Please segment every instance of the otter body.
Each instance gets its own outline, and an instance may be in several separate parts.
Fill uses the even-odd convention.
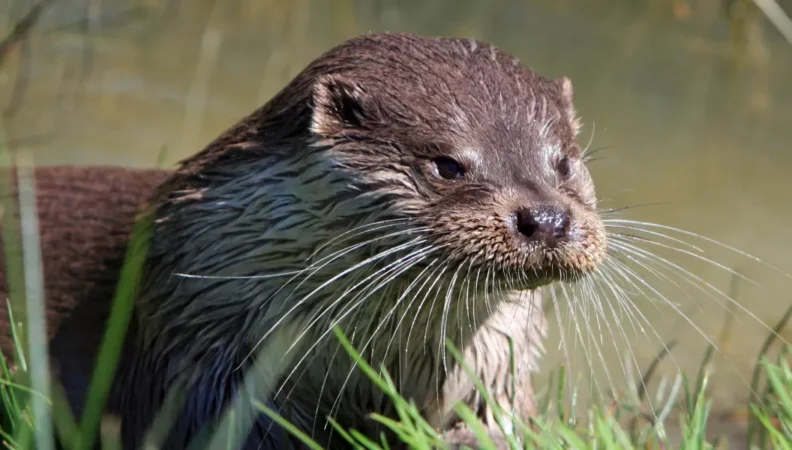
[[[332,433],[326,417],[375,437],[380,431],[368,413],[393,414],[389,401],[351,361],[332,333],[337,325],[371,364],[388,368],[403,396],[413,399],[433,426],[448,430],[459,421],[452,409],[459,400],[468,404],[492,433],[499,431],[491,411],[443,344],[450,338],[502,407],[526,418],[535,412],[529,373],[538,369],[544,325],[538,288],[559,279],[574,280],[594,270],[603,258],[606,238],[596,208],[593,185],[580,154],[569,80],[545,80],[493,46],[470,40],[383,33],[351,39],[315,60],[275,97],[171,173],[106,171],[108,177],[135,192],[123,201],[115,197],[126,188],[92,192],[101,202],[101,222],[114,230],[100,254],[80,255],[106,232],[72,236],[65,230],[44,243],[43,251],[69,263],[45,267],[50,324],[55,328],[51,352],[75,409],[79,413],[93,359],[85,333],[100,336],[113,283],[134,218],[132,205],[142,202],[141,212],[152,219],[152,235],[131,326],[106,411],[120,417],[125,448],[137,448],[164,403],[178,404],[163,448],[183,448],[219,424],[230,407],[245,448],[283,448],[295,443],[254,408],[251,399],[267,404],[327,447],[345,448],[345,441]],[[84,221],[92,228],[91,217],[43,213],[42,234]],[[40,169],[40,179],[62,176],[64,189],[92,169]],[[57,204],[69,194],[39,189],[39,204]],[[101,280],[90,280],[90,271],[103,274]]]

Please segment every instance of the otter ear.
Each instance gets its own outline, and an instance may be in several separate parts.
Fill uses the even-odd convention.
[[[577,135],[582,125],[576,115],[573,102],[573,86],[571,81],[567,76],[563,76],[555,81],[561,94],[563,105],[574,134]]]
[[[362,129],[367,127],[372,119],[371,110],[371,99],[359,84],[338,75],[327,75],[320,78],[314,87],[313,102],[313,112],[311,130],[318,135],[325,136],[335,135],[349,129]]]

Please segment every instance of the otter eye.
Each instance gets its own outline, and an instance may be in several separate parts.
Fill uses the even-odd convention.
[[[572,169],[570,159],[565,156],[558,161],[556,169],[561,177],[564,179],[568,179],[571,175]]]
[[[460,163],[451,158],[445,157],[439,157],[434,160],[438,173],[442,178],[450,180],[460,178],[464,176],[464,171]]]

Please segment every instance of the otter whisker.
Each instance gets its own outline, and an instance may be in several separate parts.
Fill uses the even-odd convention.
[[[550,295],[551,293],[552,303],[556,306],[554,311],[559,332],[559,336],[560,342],[558,346],[564,353],[564,360],[571,371],[574,365],[569,351],[571,347],[568,342],[566,333],[569,328],[569,314],[567,314],[567,327],[564,327],[562,320],[560,308],[558,306],[559,304],[555,289],[549,289]],[[577,338],[573,335],[574,344],[576,345]],[[571,380],[568,381],[571,388]],[[583,354],[587,355],[585,350]]]
[[[667,206],[670,204],[667,202],[648,202],[617,207],[604,209],[598,209],[597,212],[600,216],[604,218],[615,215],[618,213],[637,208],[642,208],[650,206]]]
[[[438,351],[443,353],[441,354],[442,359],[443,369],[446,375],[448,375],[448,371],[445,340],[446,342],[447,335],[447,325],[449,309],[451,305],[451,301],[458,276],[460,271],[465,266],[461,263],[457,268],[452,277],[447,288],[442,312],[441,325],[441,332],[440,330],[441,338],[438,344]]]
[[[600,158],[593,158],[594,155],[602,151],[611,149],[614,147],[604,146],[600,146],[602,147],[593,148],[588,151],[584,160],[587,165],[590,161],[591,162],[596,160]]]
[[[612,271],[619,272],[618,261],[614,260],[604,261],[597,273],[601,279],[601,284],[604,284],[613,294],[621,313],[626,315],[635,333],[644,332],[643,324],[639,323],[636,324],[636,320],[642,319],[651,328],[652,324],[648,321],[641,311],[635,308],[627,293],[618,285]],[[610,263],[614,267],[609,267]],[[607,294],[603,294],[605,295],[607,299]]]
[[[484,299],[488,314],[492,315],[493,313],[492,303],[490,300],[490,293],[493,288],[490,284],[494,282],[494,269],[492,265],[488,265],[487,271],[485,276],[484,291]]]
[[[547,136],[547,132],[548,133],[550,129],[555,123],[560,118],[558,114],[554,114],[554,115],[547,119],[544,124],[539,130],[539,134],[544,140]]]
[[[682,311],[672,303],[667,300],[666,298],[661,296],[662,299],[674,309],[681,319],[691,325],[695,329],[697,333],[705,339],[714,351],[718,352],[725,360],[729,361],[732,359],[716,345],[709,336],[705,333]],[[622,263],[622,269],[626,272],[631,273],[631,277],[639,281],[652,290],[650,287],[627,266]],[[746,386],[750,386],[750,383],[738,372],[734,372]],[[663,345],[669,355],[671,351],[666,348],[663,340],[658,335],[657,337]],[[785,343],[787,341],[782,337],[778,338]],[[751,387],[751,393],[755,394],[755,393]],[[777,332],[771,329],[772,334]],[[655,289],[655,294],[659,295]],[[678,363],[674,360],[678,367],[679,367]],[[763,323],[760,320],[759,323]]]
[[[439,264],[432,272],[426,280],[432,279],[436,271],[437,275],[434,277],[434,281],[428,286],[424,283],[421,288],[427,287],[425,293],[412,320],[405,347],[407,348],[411,348],[409,344],[414,327],[419,318],[424,305],[431,292],[435,291],[434,287],[440,280],[444,272],[444,267],[451,263],[446,259],[444,263]],[[420,296],[421,289],[415,294]],[[431,317],[431,313],[427,319],[428,321]],[[425,354],[425,347],[424,352]]]
[[[566,293],[562,290],[567,307],[570,312],[569,316],[574,324],[574,331],[573,335],[575,345],[579,341],[589,367],[593,367],[593,361],[590,347],[583,342],[583,334],[580,328],[580,325],[577,319],[578,315],[574,313],[576,306],[569,298]],[[595,377],[592,377],[592,381],[598,393],[602,393],[599,383]],[[554,302],[558,303],[558,297],[555,290],[551,291]],[[609,385],[614,386],[606,366],[606,375],[609,381]],[[560,315],[556,314],[557,319],[561,330],[565,329],[561,324],[560,319]],[[562,343],[566,341],[562,338]],[[569,367],[572,367],[571,362]]]
[[[611,336],[611,339],[615,342],[617,338],[617,334],[614,332],[614,328],[608,319],[603,307],[598,296],[594,296],[596,300],[593,302],[597,306],[595,309],[595,316],[601,316],[606,328]],[[634,365],[629,367],[640,367],[636,358],[635,353],[629,339],[621,326],[616,326],[627,347],[627,351]],[[630,378],[630,371],[621,358],[618,358],[623,373],[626,378]],[[613,306],[608,300],[608,305],[613,311]],[[600,343],[602,343],[602,333],[600,330]],[[654,410],[650,402],[650,408],[654,415]],[[607,366],[603,358],[602,362],[603,366]],[[614,389],[612,385],[610,389]],[[617,320],[617,325],[620,323]]]
[[[439,346],[442,345],[445,337],[442,333],[442,325],[439,336],[436,336],[437,330],[433,330],[432,338],[430,338],[429,333],[430,324],[433,324],[432,319],[435,306],[440,295],[441,289],[446,283],[450,283],[446,280],[445,271],[451,264],[450,256],[442,267],[439,276],[443,278],[443,283],[435,290],[435,294],[430,305],[424,329],[424,352],[428,346],[436,341],[438,342],[438,348],[435,357],[435,363],[439,362],[445,370],[444,362],[440,359],[442,351]],[[435,387],[437,399],[440,399],[440,373],[435,370]],[[441,319],[441,324],[445,319],[445,310],[441,308],[438,312]]]
[[[441,291],[439,288],[435,291],[435,295],[430,306],[428,313],[428,318],[431,318],[438,298]],[[438,275],[438,277],[443,277],[444,279],[446,269],[451,266],[452,262],[452,257],[448,256],[445,263],[441,265],[441,271]],[[424,344],[431,342],[429,338],[429,327],[432,321],[428,319],[425,325],[424,336]],[[442,315],[443,311],[441,309],[440,314]],[[447,282],[445,279],[443,283]]]
[[[636,239],[642,239],[648,242],[654,242],[649,239],[639,236],[623,233],[612,232],[611,230],[615,228],[618,229],[625,229],[639,232],[666,239],[696,251],[703,254],[705,250],[688,242],[678,238],[661,233],[630,226],[607,224],[606,228],[609,238],[616,236],[629,237]]]
[[[407,314],[417,298],[417,295],[413,295],[411,300],[407,304],[404,311],[396,324],[395,329],[386,345],[385,351],[383,355],[383,361],[386,359],[392,344]],[[405,297],[411,293],[413,289],[423,278],[426,273],[439,260],[435,258],[421,271],[407,287],[405,290],[397,300],[397,303],[402,302]],[[426,278],[418,289],[417,293],[419,293],[423,287],[429,280],[431,276]],[[398,336],[402,336],[400,332]]]
[[[298,301],[272,325],[256,343],[253,347],[254,349],[262,342],[295,311],[305,304],[307,300],[311,298],[326,287],[330,285],[337,280],[358,269],[371,263],[382,259],[407,248],[425,243],[425,239],[418,238],[404,244],[398,245],[381,252],[362,261],[343,271],[324,282],[307,294]],[[250,358],[254,350],[251,350],[244,359]]]
[[[371,239],[362,243],[357,244],[328,255],[304,268],[273,274],[249,275],[201,275],[182,273],[173,273],[173,276],[185,278],[206,279],[231,280],[245,280],[268,279],[289,276],[294,276],[287,282],[281,287],[285,287],[299,275],[309,272],[313,268],[320,263],[325,263],[315,269],[313,273],[317,272],[335,260],[355,250],[365,247],[370,244],[377,241],[388,239],[404,234],[409,234],[417,232],[428,231],[426,227],[405,230]],[[273,295],[277,294],[281,290],[277,290]]]
[[[369,283],[367,287],[363,288],[360,292],[350,299],[350,305],[347,312],[342,313],[339,318],[335,319],[336,324],[365,300],[398,276],[422,261],[426,255],[430,254],[440,249],[442,247],[429,247],[419,249],[401,258],[390,263],[381,269],[374,272],[333,299],[332,305],[336,305],[341,304],[341,302],[347,294],[355,291],[365,283]],[[319,320],[327,314],[328,310],[324,309],[306,326],[304,331],[298,335],[293,345],[286,351],[290,351],[298,341],[304,337]],[[371,285],[386,277],[385,281],[370,289]],[[357,300],[364,292],[366,294],[362,299]],[[331,329],[324,333],[331,333]]]
[[[313,269],[292,291],[292,293],[286,300],[290,299],[295,292],[314,275],[336,260],[356,250],[364,249],[371,244],[378,241],[395,238],[410,233],[424,231],[423,227],[414,229],[401,230],[396,232],[370,239],[366,241],[352,245],[325,256],[308,266],[306,270]],[[278,288],[269,298],[275,297],[278,293],[296,279],[295,277]],[[376,259],[366,261],[372,264]],[[267,303],[265,300],[261,306]],[[415,239],[420,241],[420,238]]]
[[[481,291],[479,289],[479,284],[481,277],[481,272],[483,266],[479,265],[476,274],[475,280],[473,284],[473,297],[472,301],[477,305]],[[478,328],[477,317],[477,310],[479,309],[474,307],[472,311],[472,320],[470,324],[471,328],[470,329],[471,333],[475,336],[475,332]],[[480,341],[476,338],[473,343],[478,346]],[[475,261],[475,256],[471,261],[471,266]],[[468,302],[470,300],[466,298],[466,305]],[[477,351],[481,352],[480,346]]]
[[[445,272],[447,268],[451,265],[452,261],[450,256],[446,258],[445,262],[438,266],[439,271],[435,281],[427,291],[426,295],[419,306],[419,313],[430,292],[434,291],[434,296],[431,302],[429,310],[426,316],[423,343],[423,351],[425,355],[430,356],[427,350],[433,341],[429,338],[429,325],[433,323],[432,319],[435,306],[443,285],[446,281]],[[439,374],[437,370],[433,370],[435,377],[435,392],[438,402],[440,398]],[[442,279],[442,283],[435,290],[435,284]],[[439,361],[433,358],[432,363],[436,367]],[[413,322],[419,318],[417,314]],[[440,336],[438,340],[443,340]]]
[[[736,307],[767,329],[773,331],[759,317],[737,301],[731,298],[730,296],[702,278],[661,257],[636,247],[632,247],[631,251],[638,257],[648,259],[651,257],[656,259],[660,263],[676,270],[685,277],[682,277],[693,286],[700,290],[709,297],[715,299],[718,304],[729,312],[727,305],[723,303],[701,286],[692,281],[695,281],[708,288],[719,297],[726,299],[727,303]],[[777,335],[775,336],[786,343],[786,340],[782,337]]]
[[[453,306],[449,301],[449,309],[454,309],[456,312],[456,324],[454,330],[457,332],[452,335],[462,342],[467,342],[464,338],[466,331],[465,323],[470,324],[470,320],[469,313],[462,304],[464,300],[464,296],[467,292],[466,287],[470,267],[468,267],[468,271],[463,273],[458,288],[451,287],[448,291],[448,295],[454,295]],[[470,261],[466,258],[461,261],[458,267],[458,271],[463,269]],[[443,342],[443,351],[446,352],[446,346]]]
[[[596,126],[595,122],[592,122],[592,129],[590,137],[588,142],[581,152],[580,156],[583,161],[588,161],[590,155],[588,152],[590,151],[594,138],[595,134]]]
[[[470,303],[470,295],[471,281],[470,274],[473,267],[473,263],[472,259],[466,259],[463,263],[468,263],[468,269],[464,281],[464,288],[465,310],[467,318],[468,323],[468,327],[472,335],[474,335],[475,325],[475,319],[474,321],[475,314],[475,310],[472,316],[471,314]]]
[[[628,307],[632,305],[625,293],[621,291],[615,279],[610,274],[607,266],[604,263],[600,268],[600,274],[606,281],[604,284],[611,290],[617,303],[620,312],[625,314],[632,327],[634,333],[638,333],[636,326],[636,320],[640,320],[635,315],[634,310]],[[640,367],[629,339],[623,327],[618,326],[627,348],[635,368]],[[665,348],[665,342],[660,338],[659,334],[643,314],[638,311],[640,317],[644,320],[648,327],[661,341]],[[649,404],[652,414],[656,419],[656,415],[653,405],[650,400]],[[640,383],[644,390],[648,389],[642,377]],[[629,379],[632,379],[625,369],[624,375]],[[608,304],[613,311],[613,304],[608,300]],[[643,327],[638,323],[638,326],[643,333]],[[617,325],[622,324],[618,320]],[[606,301],[609,296],[605,295]],[[671,351],[666,349],[669,353]]]
[[[440,264],[433,269],[426,277],[421,285],[415,293],[409,303],[410,307],[415,302],[424,290],[427,287],[423,300],[418,304],[418,310],[414,315],[408,333],[406,342],[404,346],[405,350],[411,348],[409,343],[413,329],[420,316],[420,313],[424,303],[428,297],[429,293],[433,291],[434,285],[439,281],[442,271],[443,264]],[[439,259],[434,259],[431,265],[433,265],[439,261]],[[433,278],[434,280],[431,285],[427,286]],[[435,277],[436,272],[438,275]]]
[[[284,397],[290,397],[299,384],[301,379],[309,370],[312,363],[322,355],[314,354],[310,360],[301,364],[303,368],[297,378],[293,378],[292,389]],[[340,342],[336,345],[328,364],[328,368],[332,367],[338,354],[343,352]],[[352,278],[341,281],[348,287],[342,291],[349,290],[349,286],[357,283],[363,274],[355,274]],[[313,416],[312,437],[316,430],[316,422],[322,402],[318,402]],[[322,378],[322,382],[320,388],[320,398],[331,373],[329,369]],[[332,305],[327,309],[331,310],[327,312],[332,314],[338,305]],[[288,380],[284,380],[278,390],[279,393],[286,384]],[[327,311],[325,301],[320,311]],[[365,311],[361,309],[356,312],[356,317]],[[273,400],[278,394],[272,396]],[[316,317],[312,314],[311,319]]]
[[[583,314],[573,314],[573,320],[575,323],[575,327],[580,337],[582,346],[589,349],[589,353],[593,348],[604,367],[609,386],[615,386],[612,375],[605,362],[604,355],[602,351],[602,338],[598,341],[593,334],[593,328],[590,321],[588,313],[584,309]],[[582,302],[582,307],[575,297],[570,297],[569,293],[566,287],[562,282],[558,284],[568,304],[571,304],[574,309],[580,309],[587,308],[589,302]],[[577,317],[580,316],[583,322],[583,327],[586,331],[586,335],[588,339],[588,346],[583,344],[583,335]],[[595,316],[599,322],[599,311],[595,310]]]
[[[619,223],[667,230],[676,232],[682,234],[700,239],[736,253],[765,266],[779,274],[787,278],[792,279],[792,275],[775,266],[764,261],[760,258],[734,247],[723,243],[711,238],[693,232],[678,228],[654,223],[621,219],[610,219],[602,221],[606,223]]]
[[[631,268],[630,264],[635,264],[642,268],[644,264],[639,261],[637,261],[635,257],[627,255],[618,255],[618,257],[614,256],[611,260],[615,268],[618,267],[618,271],[622,278],[635,292],[639,296],[643,299],[647,300],[650,305],[654,306],[657,311],[662,314],[666,312],[658,306],[661,304],[667,304],[674,307],[679,307],[682,305],[676,302],[671,302],[665,298],[656,300],[632,279],[639,279],[645,283],[644,279],[633,269]],[[642,314],[640,309],[634,308],[637,313]],[[628,301],[627,305],[633,305],[633,301]],[[621,258],[625,258],[629,261],[622,261]],[[683,312],[682,314],[687,317],[687,314]]]
[[[298,270],[283,272],[275,274],[258,275],[236,276],[204,275],[196,275],[184,273],[173,273],[174,276],[185,278],[208,279],[238,280],[243,279],[268,279],[300,274],[306,272],[307,268]]]
[[[386,276],[392,271],[398,271],[397,275],[409,269],[422,260],[425,255],[439,249],[430,247],[420,249],[408,255],[409,259],[402,258],[389,264],[384,268],[368,276],[334,300],[330,308],[326,308],[306,326],[304,331],[297,336],[294,342],[285,352],[290,352],[305,336],[319,320],[337,305],[341,304],[344,295],[349,292],[353,292],[361,285],[376,277],[382,278]],[[333,328],[345,318],[368,298],[396,277],[391,277],[385,282],[367,292],[363,290],[366,294],[362,299],[355,301],[357,297],[353,297],[345,311],[340,312],[338,316],[333,318],[332,323],[327,328],[315,341],[300,360],[294,365],[294,369],[287,375],[274,395],[274,398],[278,396],[283,388],[297,369],[320,343],[331,333]],[[377,333],[373,333],[364,347],[358,350],[362,353]]]
[[[346,255],[358,249],[365,248],[375,242],[383,240],[393,239],[400,236],[417,232],[426,231],[426,228],[414,228],[399,231],[376,237],[360,243],[349,246],[326,256],[308,266],[305,270],[314,269],[292,290],[292,294],[287,297],[283,304],[287,304],[292,295],[306,283],[310,278],[333,262]],[[269,299],[273,298],[278,294],[293,281],[298,277],[296,276],[282,285],[261,304],[260,308],[262,308],[267,304]],[[360,263],[362,268],[366,262],[372,262],[378,259],[371,259]]]
[[[595,312],[594,317],[597,326],[597,330],[599,334],[599,340],[600,344],[603,344],[603,333],[601,317],[602,309],[602,305],[599,300],[596,296],[592,296],[590,300],[581,302],[583,311],[584,317],[591,317],[589,307],[592,306]],[[590,335],[592,331],[590,325],[587,320],[587,325],[590,329]],[[562,290],[566,290],[565,286],[562,283],[561,286]]]
[[[643,298],[651,297],[639,286],[632,279],[638,275],[633,272],[626,270],[628,266],[623,262],[617,259],[613,258],[608,261],[611,265],[608,267],[603,266],[604,269],[610,268],[623,280],[635,289],[638,294]],[[664,346],[665,340],[658,333],[654,327],[642,311],[636,307],[625,292],[621,302],[622,306],[628,308],[625,310],[641,319]],[[612,286],[622,292],[623,291],[617,282],[614,281]],[[643,327],[639,322],[640,332],[645,332]],[[662,312],[653,302],[651,303],[661,312]],[[673,360],[673,355],[669,352]],[[684,317],[688,315],[683,313]]]
[[[395,218],[397,219],[392,219],[377,221],[360,225],[349,230],[339,234],[320,246],[305,259],[310,260],[324,250],[337,244],[357,237],[363,234],[399,225],[410,220],[406,218]]]
[[[290,397],[304,375],[310,368],[312,362],[321,355],[315,354],[308,363],[304,363],[299,377],[296,378],[292,384],[292,388],[286,397]],[[335,350],[333,351],[328,363],[328,368],[332,367],[339,353],[343,352],[340,342],[335,346]],[[311,428],[311,436],[314,436],[317,419],[321,405],[321,402],[317,402],[313,418],[313,424]],[[322,378],[322,382],[319,391],[320,399],[332,372],[328,370]],[[357,283],[359,276],[356,276],[348,280],[344,280],[345,285],[350,285]],[[287,381],[283,381],[280,390],[284,387]],[[356,316],[364,312],[363,310],[358,310]],[[272,398],[276,398],[277,395],[273,395]],[[321,307],[322,312],[326,310]],[[335,309],[335,306],[331,308]]]
[[[388,283],[400,275],[405,271],[422,262],[428,254],[441,249],[446,246],[440,246],[427,248],[423,254],[416,255],[420,258],[414,261],[406,261],[406,264],[410,265],[403,270],[399,270],[397,273],[396,270],[401,268],[397,266],[387,271],[393,274],[385,273],[382,275],[389,275],[389,277],[383,281],[373,280],[371,284],[378,282],[383,285]],[[404,298],[409,292],[406,292],[399,296],[392,309],[385,318],[386,320],[398,307],[402,303]],[[412,289],[417,282],[415,279],[408,288]],[[361,293],[353,297],[352,301],[356,300],[362,293]],[[421,272],[423,273],[428,267]],[[376,288],[378,288],[379,284]]]
[[[400,298],[386,314],[373,331],[369,333],[370,337],[358,351],[359,351],[361,355],[366,352],[374,338],[378,335],[381,327],[393,314],[401,304],[405,296],[403,294]],[[354,370],[357,366],[357,362],[353,362],[352,366],[349,371],[342,385],[342,390],[346,385]],[[338,395],[330,410],[330,412],[334,411],[339,404],[340,397]],[[410,265],[400,270],[396,275],[405,271],[416,264],[410,264]],[[328,329],[326,333],[329,333],[335,325],[340,322],[340,319]],[[356,305],[361,303],[372,294],[370,293],[356,304]],[[391,278],[392,280],[395,276]]]
[[[658,242],[638,237],[620,235],[622,236],[617,235],[616,238],[620,237],[624,238],[624,243],[628,240],[635,240],[647,244],[667,249],[673,251],[689,255],[699,260],[712,265],[740,278],[745,281],[755,286],[759,286],[759,284],[745,276],[726,266],[703,256],[681,249]]]
[[[614,276],[620,277],[629,284],[635,285],[628,275],[619,267],[623,262],[613,259],[608,262],[612,265],[605,264],[600,268],[603,274],[608,274],[607,276],[610,281],[605,284],[613,293],[622,311],[626,313],[633,327],[633,331],[637,333],[645,334],[645,330],[641,322],[642,321],[661,344],[665,353],[677,367],[680,367],[669,347],[666,344],[666,340],[661,337],[659,333],[642,311],[635,306],[627,294],[618,284]],[[638,291],[642,292],[640,287],[635,286]],[[635,321],[638,321],[637,325]]]
[[[675,311],[683,317],[687,323],[689,323],[701,336],[705,338],[710,345],[712,345],[715,350],[720,351],[720,350],[716,343],[711,340],[703,330],[681,311],[679,307],[656,289],[650,285],[632,269],[626,265],[623,265],[622,268],[625,272],[631,274],[632,278],[633,279],[648,289],[648,290],[661,299]]]
[[[657,255],[649,253],[642,259],[646,261],[646,263],[633,258],[629,258],[628,255],[634,255],[639,254],[634,247],[617,239],[611,239],[612,253],[627,257],[632,262],[638,265],[648,271],[652,275],[659,279],[664,280],[672,284],[684,294],[688,299],[692,299],[692,295],[684,289],[673,279],[667,275],[661,270],[662,266],[662,264],[654,259]],[[661,266],[659,269],[657,265]]]

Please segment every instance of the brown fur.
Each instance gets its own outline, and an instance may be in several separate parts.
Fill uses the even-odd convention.
[[[78,364],[81,368],[92,367],[94,353],[102,335],[109,302],[114,293],[129,234],[141,204],[151,196],[154,190],[167,176],[167,172],[159,170],[136,170],[108,167],[46,167],[36,169],[37,204],[44,275],[48,338],[54,338],[59,332],[62,337],[51,342],[52,351],[63,357],[53,369],[60,372],[62,365]],[[5,355],[13,357],[14,353],[7,309],[4,304],[0,311],[0,347]],[[69,395],[78,406],[82,401],[82,393],[69,388],[85,389],[84,379],[63,379]],[[0,257],[0,294],[4,299],[9,296],[4,252]]]
[[[102,304],[114,291],[120,265],[132,225],[142,203],[150,197],[156,187],[167,177],[167,172],[158,170],[135,170],[107,167],[46,167],[36,169],[37,205],[45,285],[48,334],[50,339],[76,306],[85,300],[86,292],[96,292],[97,306]],[[4,306],[0,311],[0,346],[6,355],[13,349],[7,311]],[[8,295],[4,253],[0,257],[0,295],[5,299]],[[102,327],[102,322],[88,322],[93,326]]]

